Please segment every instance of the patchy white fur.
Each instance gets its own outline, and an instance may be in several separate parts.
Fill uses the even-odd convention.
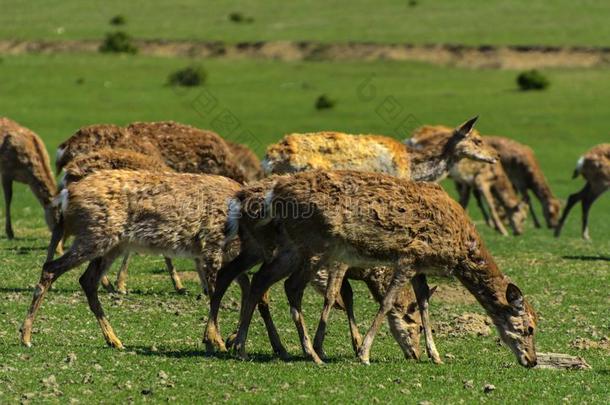
[[[62,158],[65,153],[65,148],[61,148],[61,147],[57,149],[56,154],[56,161],[58,161]]]
[[[238,234],[239,226],[239,220],[241,216],[242,203],[236,198],[231,198],[228,203],[228,213],[225,231],[225,244],[236,238]]]
[[[576,173],[580,174],[582,170],[584,163],[585,159],[582,155],[578,160],[576,165],[575,172]]]
[[[270,174],[272,171],[274,166],[274,162],[270,160],[266,155],[265,157],[261,162],[261,166],[264,173],[266,175]]]
[[[61,206],[60,210],[64,214],[68,207],[69,199],[69,192],[67,188],[63,188],[59,194],[54,198],[52,202],[52,206],[54,207]]]

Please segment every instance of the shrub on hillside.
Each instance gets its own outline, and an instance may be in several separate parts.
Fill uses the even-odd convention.
[[[543,74],[536,70],[531,70],[520,73],[517,78],[517,83],[520,89],[524,91],[531,90],[543,90],[549,86],[549,81]]]
[[[116,26],[125,25],[127,21],[125,17],[122,15],[116,15],[109,20],[110,24]]]
[[[175,86],[183,86],[190,87],[202,85],[204,84],[207,77],[207,73],[201,66],[193,65],[182,69],[180,69],[170,74],[168,78],[168,84]]]
[[[138,50],[136,46],[132,42],[132,38],[126,33],[122,31],[115,31],[117,32],[108,33],[100,46],[99,51],[105,53],[123,53],[136,54]]]
[[[251,23],[255,20],[254,19],[253,17],[244,16],[242,13],[238,12],[231,12],[228,17],[231,22],[238,23]]]
[[[335,101],[330,99],[327,95],[323,94],[317,98],[317,99],[315,103],[315,107],[317,110],[330,109],[334,107],[336,102]]]

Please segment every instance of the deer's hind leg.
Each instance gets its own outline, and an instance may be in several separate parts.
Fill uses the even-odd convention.
[[[574,206],[580,201],[581,201],[586,194],[590,192],[591,187],[590,183],[587,182],[581,190],[576,193],[572,194],[568,197],[567,203],[563,211],[562,215],[556,228],[554,233],[555,237],[559,237],[562,229],[569,213]]]
[[[336,302],[337,296],[342,286],[344,276],[348,268],[347,264],[337,263],[331,271],[329,271],[328,285],[325,294],[325,299],[323,308],[314,340],[314,348],[316,352],[321,359],[326,359],[326,356],[323,350],[323,342],[324,340],[330,312]],[[353,308],[352,310],[352,317],[353,315]]]
[[[442,361],[436,347],[433,336],[432,331],[428,308],[429,300],[431,293],[426,280],[426,276],[420,273],[411,279],[412,284],[414,289],[420,313],[422,325],[424,332],[427,353],[429,358],[431,358],[434,363],[441,365]]]
[[[496,208],[496,202],[488,184],[484,184],[481,180],[477,182],[477,187],[480,192],[485,200],[489,208],[491,220],[495,229],[504,236],[507,236],[508,234],[501,220]]]
[[[403,258],[398,264],[393,274],[393,277],[385,293],[379,309],[375,317],[371,326],[364,337],[363,343],[359,350],[358,355],[363,364],[370,364],[370,350],[376,334],[384,319],[394,305],[397,296],[404,287],[406,283],[416,274],[412,267],[412,262]]]
[[[5,232],[8,239],[14,239],[14,232],[12,227],[11,216],[12,189],[13,179],[6,175],[2,175],[2,183],[4,195],[5,203]]]
[[[93,252],[80,249],[79,243],[74,243],[67,252],[56,260],[49,261],[44,264],[40,279],[34,290],[32,301],[25,319],[21,328],[21,342],[26,346],[31,346],[31,336],[34,319],[47,292],[51,286],[61,275],[83,263],[90,258]]]
[[[588,191],[583,195],[582,202],[582,238],[586,240],[590,240],[588,222],[589,212],[592,205],[595,200],[606,190],[605,188],[599,189],[592,186],[588,188]]]
[[[119,249],[115,248],[103,256],[96,258],[90,262],[84,274],[80,277],[79,281],[86,295],[90,309],[95,316],[99,324],[106,342],[110,346],[117,349],[123,349],[123,345],[114,332],[102,308],[98,295],[98,287],[101,279],[112,264],[112,263],[121,253]]]

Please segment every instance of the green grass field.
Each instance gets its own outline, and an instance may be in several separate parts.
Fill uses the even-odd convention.
[[[610,334],[610,297],[607,290],[610,279],[610,199],[604,194],[591,210],[591,243],[579,240],[580,209],[576,207],[559,240],[552,237],[550,231],[533,229],[530,223],[524,237],[499,237],[482,223],[473,203],[470,211],[501,268],[522,287],[541,315],[537,349],[583,356],[594,368],[589,371],[527,370],[519,366],[506,348],[498,345],[495,331],[489,336],[461,335],[436,337],[441,353],[450,355],[443,366],[405,360],[385,327],[373,346],[371,367],[361,366],[352,354],[345,317],[336,311],[332,316],[326,348],[331,362],[321,368],[303,360],[281,285],[273,289],[272,311],[287,348],[296,358],[287,364],[272,357],[261,320],[256,316],[248,344],[251,361],[242,362],[230,356],[206,357],[200,340],[207,313],[207,299],[197,300],[198,285],[192,276],[185,280],[191,294],[177,297],[164,271],[161,257],[134,258],[129,280],[130,294],[124,298],[100,294],[110,319],[127,349],[122,353],[106,347],[77,281],[81,271],[72,271],[58,281],[42,307],[33,338],[34,347],[27,349],[19,345],[18,330],[40,273],[49,236],[44,226],[42,211],[29,191],[18,185],[12,206],[17,240],[0,239],[0,403],[20,400],[62,402],[72,399],[105,402],[179,401],[308,402],[391,401],[444,403],[486,401],[513,403],[561,401],[599,403],[610,402],[610,354],[607,349],[580,350],[570,345],[578,336],[596,341]],[[126,123],[131,121],[173,119],[205,128],[217,127],[216,115],[226,110],[239,120],[239,126],[217,128],[227,137],[250,143],[262,154],[264,146],[280,138],[284,132],[328,129],[389,134],[401,138],[416,125],[426,123],[457,124],[478,113],[482,133],[510,136],[533,146],[555,193],[563,199],[582,186],[582,180],[569,180],[578,155],[595,144],[609,140],[606,102],[610,97],[610,83],[604,70],[548,70],[552,86],[543,93],[523,93],[515,90],[515,72],[492,70],[462,70],[407,63],[290,63],[208,60],[209,83],[205,88],[178,92],[164,85],[169,72],[186,64],[187,60],[83,55],[3,57],[0,67],[0,112],[39,132],[51,152],[81,125],[103,122]],[[432,299],[432,320],[449,323],[465,312],[483,313],[477,303]],[[356,313],[363,332],[377,309],[362,284],[353,283],[356,288]],[[221,315],[223,333],[230,332],[238,317],[237,289],[231,289]],[[323,300],[308,289],[304,310],[312,330]],[[313,107],[316,97],[323,93],[338,101],[334,109],[318,112]],[[379,113],[390,99],[403,110],[395,118]],[[190,261],[178,261],[179,270],[193,270]],[[495,384],[495,392],[483,393],[484,384]],[[474,381],[471,389],[463,388],[466,380]]]
[[[27,2],[20,0],[4,0],[0,17],[0,38],[41,39],[99,39],[112,28],[108,22],[115,14],[127,17],[126,30],[138,38],[217,40],[232,42],[266,40],[312,40],[326,42],[341,42],[352,41],[383,42],[515,45],[586,45],[607,46],[610,27],[607,22],[610,11],[610,4],[602,0],[591,0],[576,2],[568,0],[522,0],[500,1],[465,0],[458,3],[451,0],[389,0],[376,2],[372,10],[370,2],[365,0],[320,2],[299,0],[289,2],[274,0],[262,2],[253,0],[200,2],[195,0],[181,0],[169,2],[133,1],[48,1]],[[235,11],[254,20],[250,23],[233,23],[227,17]]]

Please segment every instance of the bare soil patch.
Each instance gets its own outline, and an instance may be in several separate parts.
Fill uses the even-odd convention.
[[[599,340],[594,340],[586,338],[578,338],[572,341],[571,344],[572,347],[577,349],[584,350],[597,349],[601,349],[606,351],[610,351],[610,339],[607,337],[603,337]]]
[[[452,320],[447,322],[443,321],[437,322],[435,326],[435,330],[438,335],[445,336],[457,337],[470,335],[483,336],[489,336],[491,333],[491,320],[485,315],[477,313],[464,313],[457,316]]]
[[[599,67],[606,67],[610,65],[610,47],[560,47],[538,46],[473,46],[438,44],[427,45],[360,43],[325,43],[306,41],[299,42],[291,41],[247,42],[231,44],[220,42],[149,40],[134,40],[140,54],[169,57],[219,58],[242,59],[246,58],[291,61],[315,60],[342,61],[356,60],[363,61],[388,60],[399,61],[417,61],[440,65],[473,68],[508,69],[524,69],[558,67],[584,68]],[[16,54],[33,53],[37,54],[97,52],[101,41],[91,40],[56,41],[38,41],[0,40],[0,54]]]

